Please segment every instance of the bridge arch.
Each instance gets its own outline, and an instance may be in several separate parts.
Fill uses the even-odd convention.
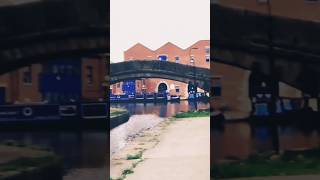
[[[2,27],[0,33],[0,74],[8,72],[30,64],[41,62],[62,57],[83,56],[109,53],[108,49],[109,39],[109,22],[107,17],[108,7],[107,1],[95,0],[79,0],[75,1],[63,0],[52,1],[40,0],[35,0],[31,2],[17,3],[13,1],[4,5],[0,3],[0,26]]]
[[[168,83],[164,82],[162,82],[158,83],[155,93],[156,92],[160,92],[161,93],[166,92],[169,88],[169,87]]]
[[[211,75],[209,69],[202,68],[165,61],[153,60],[135,60],[133,61],[129,61],[111,64],[110,67],[110,84],[113,84],[127,80],[132,80],[144,78],[159,78],[173,80],[181,82],[188,83],[189,81],[197,83],[199,88],[209,91],[210,87],[210,79]]]
[[[224,63],[247,69],[251,69],[252,63],[260,63],[264,74],[271,76],[275,70],[280,72],[279,80],[306,93],[310,94],[314,97],[318,97],[320,92],[320,68],[319,40],[313,36],[310,39],[310,34],[315,34],[319,31],[320,27],[319,23],[285,18],[273,16],[273,24],[268,24],[266,15],[257,13],[224,7],[216,4],[210,4],[215,10],[212,17],[215,24],[212,36],[214,40],[213,48],[211,48],[214,59],[213,61]],[[270,59],[274,59],[274,67],[271,69],[271,63]],[[270,32],[273,36],[272,41],[269,37]],[[266,31],[266,27],[270,26],[269,31]],[[272,45],[272,50],[269,46]],[[287,33],[289,31],[292,33]]]

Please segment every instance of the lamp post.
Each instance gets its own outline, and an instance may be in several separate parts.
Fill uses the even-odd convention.
[[[192,50],[196,50],[200,48],[194,47],[193,47],[189,49],[189,53],[190,63],[192,58],[192,61],[193,65],[194,79],[194,90],[196,93],[196,87],[197,89],[196,84],[196,64],[195,59],[193,56],[193,60],[191,54]]]
[[[272,117],[276,112],[276,99],[275,95],[277,95],[279,90],[277,83],[278,83],[278,76],[275,71],[275,63],[273,55],[273,48],[274,50],[273,43],[273,34],[272,29],[273,21],[271,5],[271,0],[267,0],[268,21],[268,30],[267,34],[268,34],[269,54],[269,69],[271,76],[271,89],[272,87],[271,94],[271,105],[270,109]],[[279,136],[278,127],[276,124],[273,124],[271,130],[271,136],[274,149],[277,154],[281,153],[280,152]]]

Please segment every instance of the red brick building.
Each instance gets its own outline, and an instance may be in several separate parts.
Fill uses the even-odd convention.
[[[41,92],[41,86],[46,86],[50,83],[53,88],[58,88],[63,90],[63,87],[59,87],[59,81],[63,81],[71,86],[73,82],[69,81],[71,79],[64,80],[64,77],[69,76],[73,76],[73,80],[79,81],[79,87],[77,87],[80,95],[79,100],[84,101],[98,101],[103,99],[106,94],[105,81],[105,77],[107,74],[107,60],[101,57],[91,57],[89,58],[82,58],[79,60],[72,60],[69,62],[77,61],[78,66],[70,68],[70,65],[62,64],[55,64],[55,61],[52,61],[52,65],[48,68],[47,63],[41,64],[33,64],[5,74],[0,75],[0,94],[1,104],[6,103],[12,104],[23,103],[34,103],[45,102],[48,100],[48,96],[58,96],[59,94],[54,92],[46,93]],[[45,76],[50,78],[45,84],[46,85],[41,84],[41,78]],[[70,75],[71,71],[78,72]],[[52,76],[57,77],[50,80]],[[59,96],[57,100],[59,103]],[[66,97],[66,94],[62,95]],[[59,61],[63,62],[64,60]]]
[[[210,40],[201,40],[185,49],[183,49],[174,44],[169,42],[165,44],[156,50],[152,50],[142,44],[138,43],[124,52],[124,61],[145,60],[159,60],[173,62],[178,63],[205,68],[210,68]],[[188,96],[187,87],[186,83],[171,80],[156,78],[149,78],[147,79],[143,79],[135,80],[135,86],[136,93],[146,92],[147,93],[151,93],[163,91],[169,92],[172,95],[178,95],[182,98],[187,98]],[[123,82],[121,82],[111,86],[111,90],[113,94],[122,94],[122,88]]]

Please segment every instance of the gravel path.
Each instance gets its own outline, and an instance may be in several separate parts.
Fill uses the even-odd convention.
[[[193,118],[179,119],[168,127],[160,138],[160,141],[158,145],[152,149],[146,151],[143,156],[145,160],[134,169],[134,173],[127,176],[126,180],[200,180],[210,180],[210,117],[205,117],[203,118]]]

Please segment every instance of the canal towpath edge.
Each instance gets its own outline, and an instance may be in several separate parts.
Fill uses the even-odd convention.
[[[181,180],[192,180],[196,179],[201,180],[206,180],[210,179],[210,117],[196,117],[192,118],[183,118],[174,120],[164,129],[159,138],[159,142],[153,148],[146,150],[143,154],[143,162],[138,164],[126,178],[128,180],[160,180],[164,179]]]

